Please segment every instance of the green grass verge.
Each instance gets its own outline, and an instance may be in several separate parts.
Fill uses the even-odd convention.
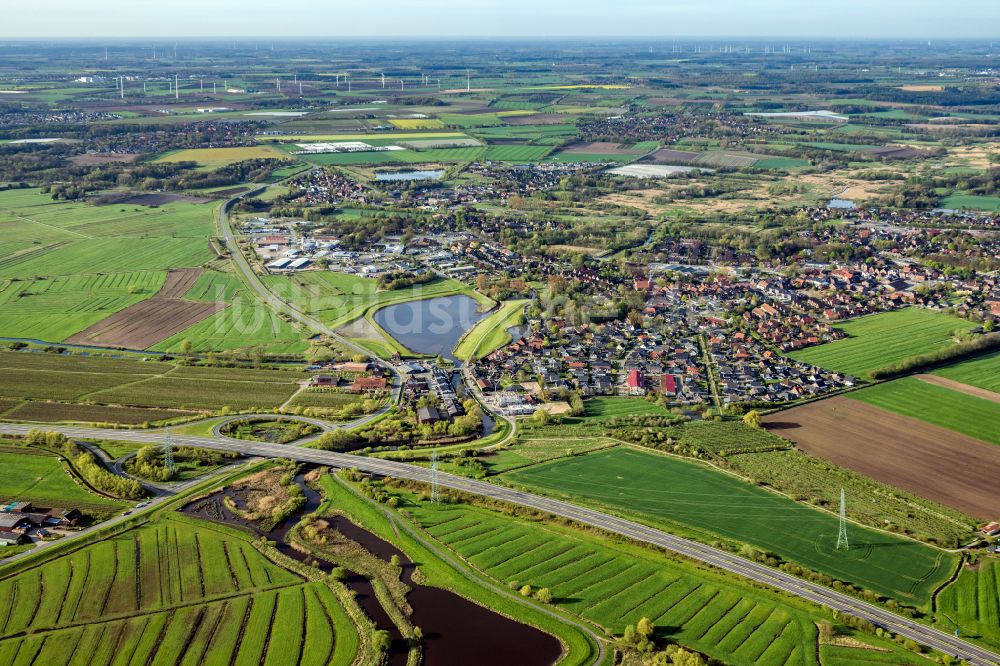
[[[481,320],[462,337],[454,351],[455,357],[462,360],[482,358],[511,341],[511,337],[507,330],[524,322],[523,310],[527,300],[504,301],[493,313]]]

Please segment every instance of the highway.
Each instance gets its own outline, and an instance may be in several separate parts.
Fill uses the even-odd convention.
[[[966,642],[956,637],[862,601],[728,552],[675,536],[644,525],[570,503],[445,473],[438,473],[438,482],[441,486],[543,511],[658,547],[722,569],[817,604],[859,617],[919,643],[958,657],[975,666],[1000,666],[1000,655]],[[171,438],[174,444],[236,451],[247,456],[271,458],[280,457],[339,468],[355,468],[364,472],[430,483],[432,474],[430,469],[395,461],[289,446],[229,439],[189,436],[173,434]],[[69,437],[87,439],[109,439],[162,444],[164,435],[163,431],[101,429],[78,427],[44,426],[45,430],[62,432]],[[38,426],[0,423],[0,434],[22,435]]]

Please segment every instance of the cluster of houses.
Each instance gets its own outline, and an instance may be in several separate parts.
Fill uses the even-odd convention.
[[[336,171],[322,168],[315,168],[288,181],[289,194],[281,199],[299,205],[314,206],[337,205],[346,203],[367,204],[372,202],[371,192],[358,182]]]
[[[0,507],[0,547],[29,544],[34,536],[44,539],[52,536],[51,529],[65,527],[76,526],[82,518],[81,512],[76,509],[48,508],[35,507],[31,502],[14,501]]]
[[[441,421],[450,421],[464,413],[464,407],[453,385],[450,373],[442,369],[425,364],[409,362],[397,366],[405,376],[402,392],[403,401],[408,404],[417,405],[427,396],[433,396],[433,405],[421,405],[417,407],[417,421],[422,424],[431,424]]]
[[[672,403],[682,405],[698,405],[708,400],[707,374],[699,359],[697,339],[676,335],[666,327],[655,330],[645,329],[623,321],[613,321],[598,325],[566,326],[562,320],[555,319],[538,326],[537,332],[524,336],[478,361],[473,370],[475,380],[484,394],[497,396],[498,406],[507,410],[528,410],[537,404],[534,400],[514,399],[525,394],[537,397],[537,391],[532,390],[533,383],[547,391],[564,389],[579,391],[583,396],[663,394]],[[548,338],[540,331],[558,329],[558,338]]]
[[[303,383],[310,389],[329,389],[358,394],[380,394],[389,389],[389,382],[384,375],[375,372],[371,363],[365,362],[344,362],[335,364],[310,366],[312,370],[329,370],[333,372],[322,372],[314,375]]]

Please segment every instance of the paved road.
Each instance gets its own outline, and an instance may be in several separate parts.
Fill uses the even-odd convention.
[[[614,516],[569,503],[450,474],[438,473],[438,482],[442,486],[536,509],[609,531],[695,559],[818,604],[863,618],[919,643],[962,658],[977,666],[1000,666],[1000,655],[970,644],[946,633],[843,594],[727,552]],[[427,483],[431,482],[431,470],[401,462],[291,446],[191,436],[175,435],[172,439],[178,444],[236,451],[248,456],[279,457],[340,468],[356,468],[365,472],[414,480]],[[75,427],[46,426],[47,430],[59,431],[71,437],[150,442],[160,442],[163,433],[145,431],[109,430]],[[0,434],[23,435],[34,426],[0,423]]]

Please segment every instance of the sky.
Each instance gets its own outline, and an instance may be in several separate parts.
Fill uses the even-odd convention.
[[[710,0],[32,0],[7,0],[0,12],[0,37],[251,37],[557,37],[592,36],[681,37],[728,36],[750,37],[961,38],[1000,38],[1000,0]]]

